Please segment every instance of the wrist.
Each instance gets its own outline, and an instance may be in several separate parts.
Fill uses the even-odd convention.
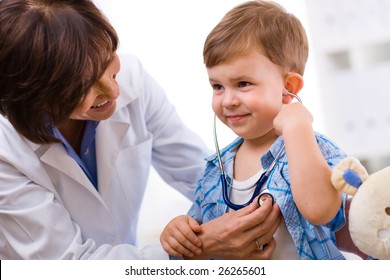
[[[313,132],[312,123],[307,121],[301,120],[303,121],[295,121],[295,120],[290,122],[283,127],[282,133],[285,138],[287,136],[296,137],[300,135],[303,133],[311,133]]]
[[[202,231],[198,235],[202,242],[202,245],[201,250],[202,250],[201,254],[195,256],[191,259],[204,259],[221,258],[221,252],[222,252],[227,248],[221,247],[221,242],[219,242],[218,237],[218,233],[216,232],[212,222],[210,222],[201,225]]]

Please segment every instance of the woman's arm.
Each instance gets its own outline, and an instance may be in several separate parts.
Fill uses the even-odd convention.
[[[68,209],[60,198],[47,187],[39,185],[23,174],[13,166],[2,160],[0,160],[0,206],[0,233],[2,242],[0,248],[0,259],[144,259],[168,259],[168,255],[164,253],[161,247],[148,247],[141,249],[131,245],[119,242],[117,231],[113,228],[112,220],[108,220],[102,211],[105,205],[97,206],[96,199],[88,199],[89,196],[80,184],[73,188],[81,191],[68,194],[73,202],[73,206],[68,199]],[[36,172],[38,180],[47,176],[45,173]],[[32,158],[28,158],[29,164],[35,163]],[[66,187],[71,188],[71,180]],[[25,161],[26,157],[20,160]],[[84,219],[85,215],[89,217]]]

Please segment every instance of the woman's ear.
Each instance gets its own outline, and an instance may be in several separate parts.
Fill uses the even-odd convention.
[[[290,92],[296,94],[300,93],[299,92],[302,88],[304,83],[303,81],[303,77],[299,74],[295,72],[292,72],[288,73],[285,79],[285,88]]]

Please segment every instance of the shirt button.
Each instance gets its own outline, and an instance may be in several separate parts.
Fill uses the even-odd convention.
[[[89,149],[87,148],[84,153],[84,155],[88,155],[89,153]]]

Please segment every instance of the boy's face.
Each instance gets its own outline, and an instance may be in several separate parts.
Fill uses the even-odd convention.
[[[283,106],[282,99],[282,94],[284,87],[284,81],[281,67],[274,64],[265,56],[256,51],[243,55],[207,69],[211,86],[213,90],[212,108],[217,116],[222,122],[233,130],[237,135],[247,139],[257,139],[273,131],[273,121]]]

